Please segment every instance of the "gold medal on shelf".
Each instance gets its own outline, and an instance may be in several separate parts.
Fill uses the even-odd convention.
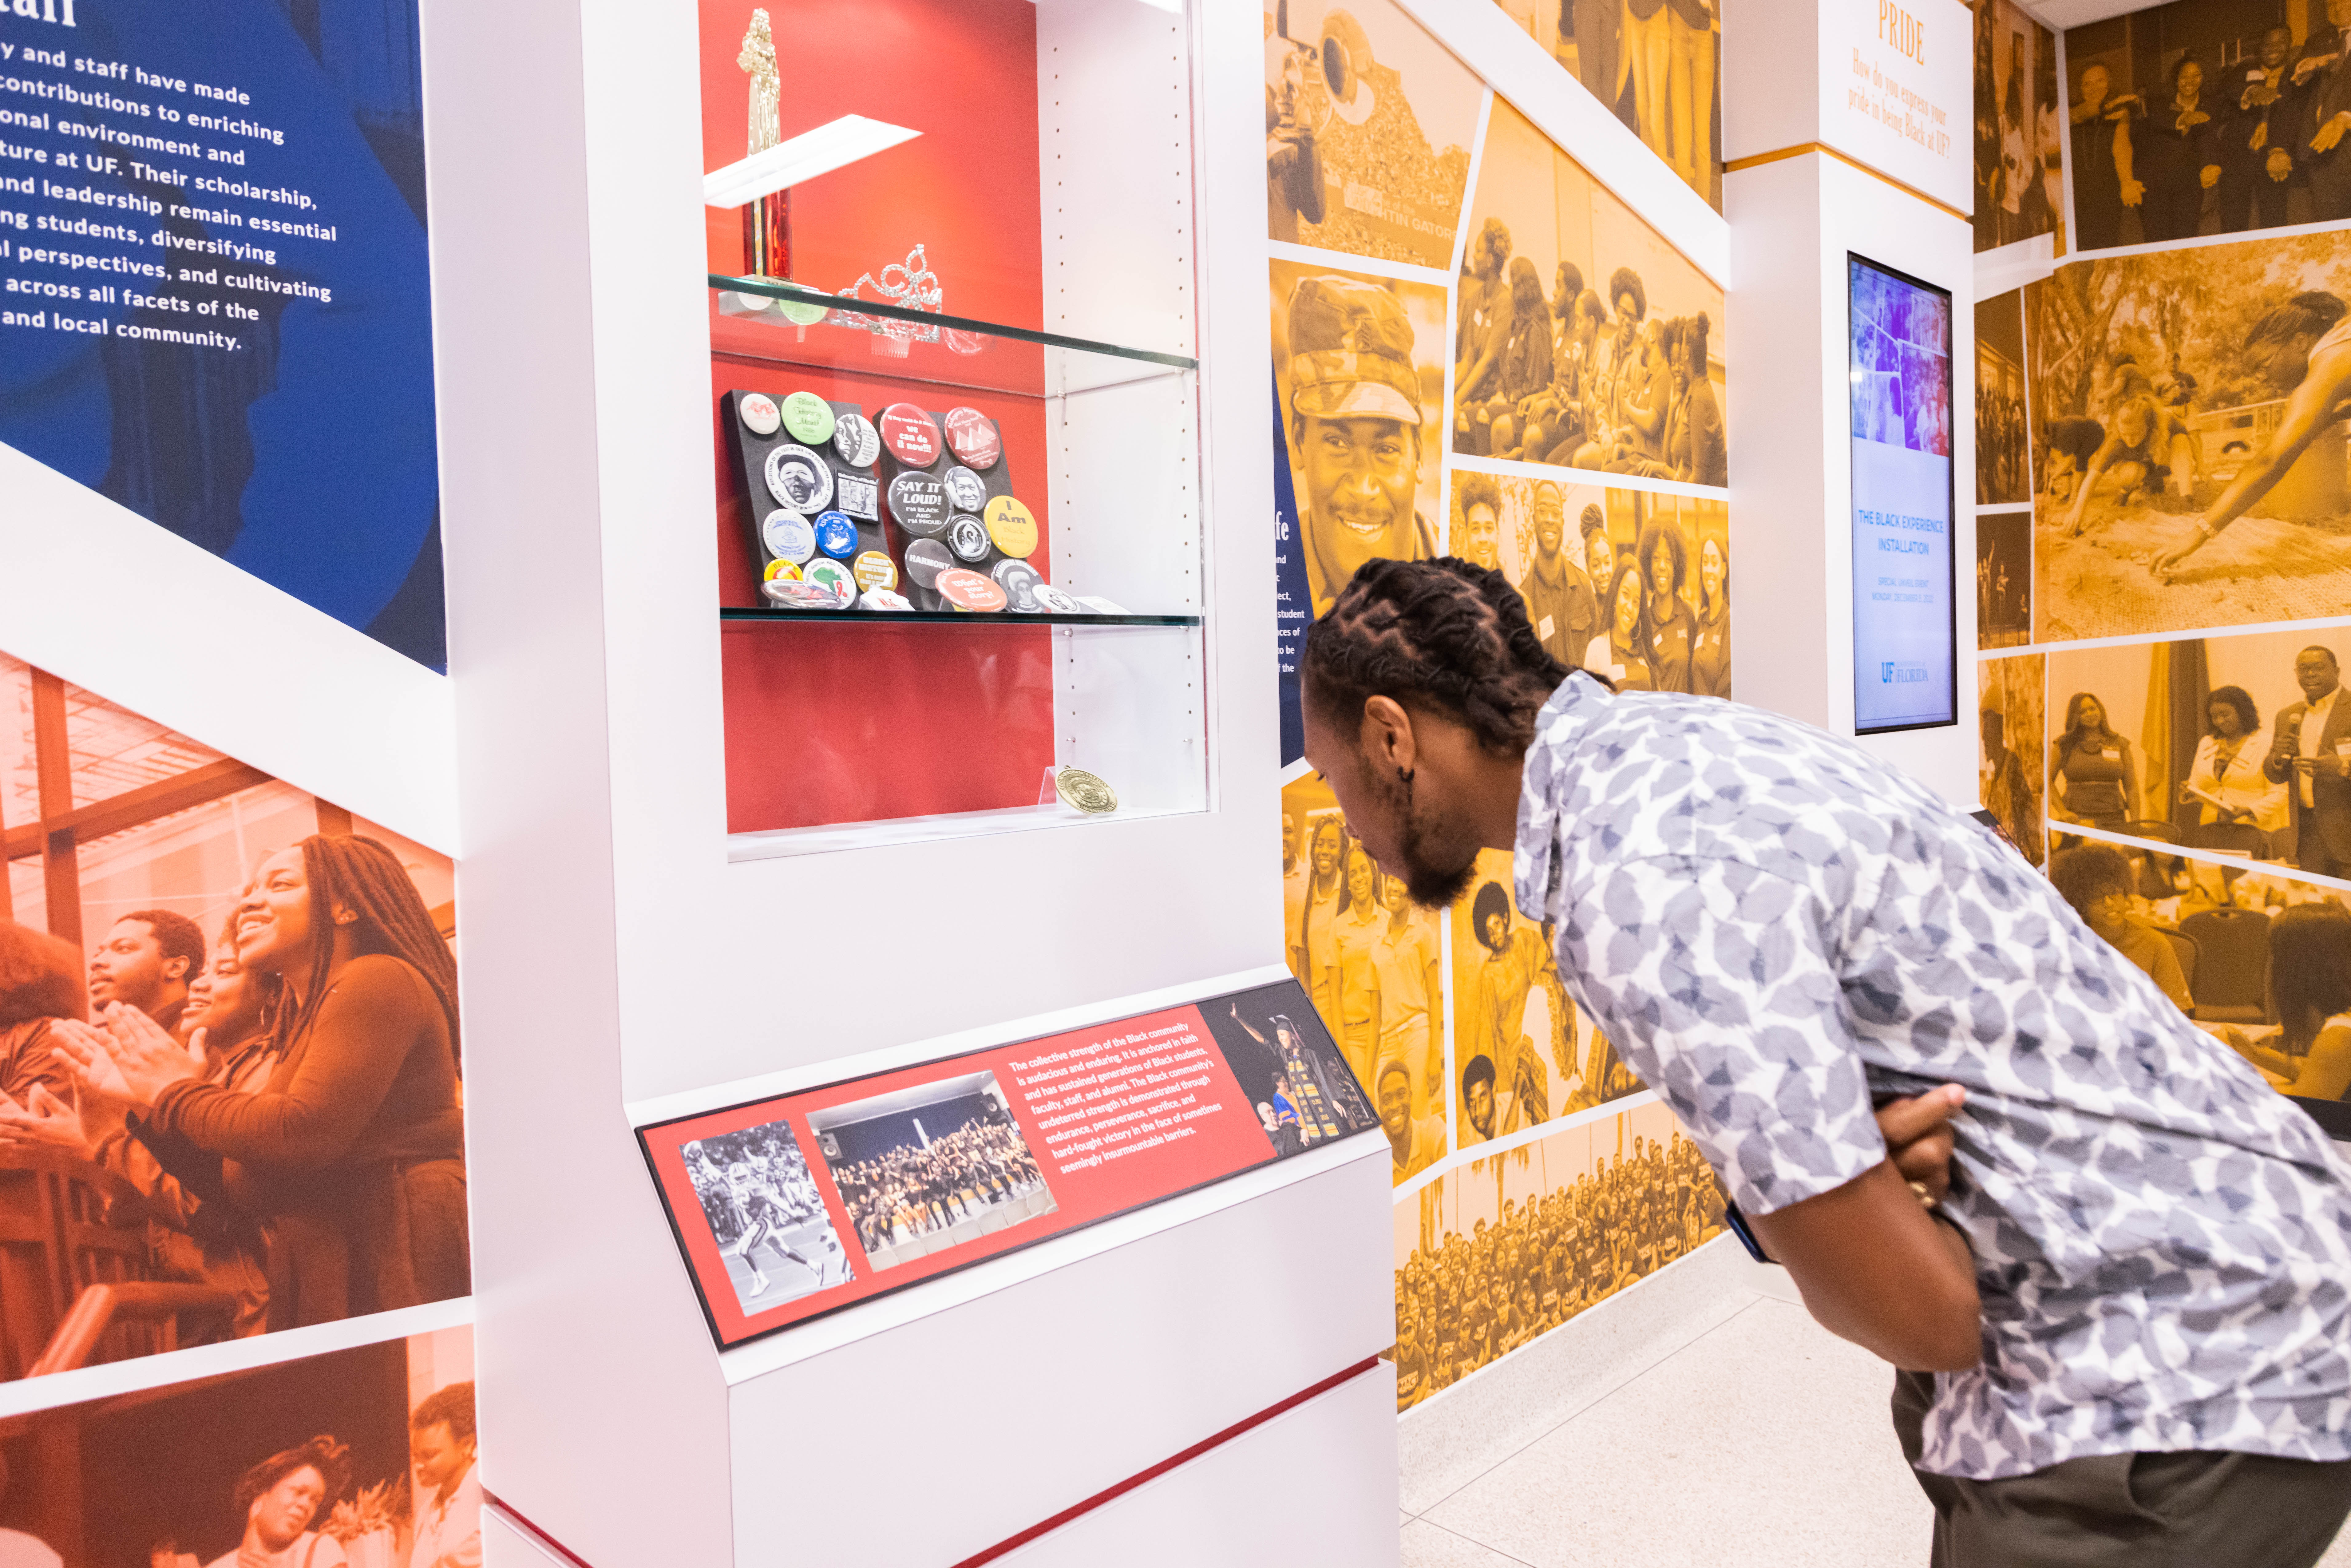
[[[1059,798],[1067,805],[1085,814],[1108,814],[1117,810],[1118,800],[1115,792],[1104,780],[1091,772],[1072,768],[1061,768],[1055,772],[1055,788]]]

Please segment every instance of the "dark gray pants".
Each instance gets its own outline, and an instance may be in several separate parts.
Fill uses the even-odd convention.
[[[2116,1455],[2071,1460],[2023,1476],[1986,1482],[1913,1472],[1936,1510],[1932,1568],[2310,1568],[2325,1553],[2351,1510],[2351,1460],[2323,1463],[2233,1452],[2184,1451]],[[1894,1421],[1906,1458],[1915,1464],[1921,1451],[1921,1427],[1934,1388],[1931,1375],[1898,1372],[1893,1400]]]

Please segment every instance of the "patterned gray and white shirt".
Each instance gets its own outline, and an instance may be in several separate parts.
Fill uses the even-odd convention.
[[[2141,1451],[2227,1449],[2329,1461],[2351,1457],[2351,1175],[2315,1124],[2234,1054],[2188,1022],[2141,971],[2088,930],[2042,877],[1986,829],[1860,748],[1782,716],[1714,699],[1607,690],[1578,674],[1543,708],[1525,765],[1514,863],[1517,903],[1529,917],[1551,922],[1567,988],[1687,1127],[1740,1206],[1764,1214],[1855,1180],[1886,1157],[1873,1102],[1958,1082],[1970,1096],[1957,1123],[1953,1193],[1944,1206],[1972,1246],[1984,1315],[1983,1359],[1974,1370],[1938,1376],[1920,1469],[1979,1479],[2021,1475],[2079,1457]]]

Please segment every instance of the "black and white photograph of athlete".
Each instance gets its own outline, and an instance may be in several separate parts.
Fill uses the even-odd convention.
[[[878,1270],[966,1243],[1058,1209],[1058,1206],[992,1072],[965,1074],[809,1113],[810,1125],[868,1259]]]
[[[854,1278],[790,1124],[780,1121],[688,1142],[680,1150],[743,1310],[747,1316]]]

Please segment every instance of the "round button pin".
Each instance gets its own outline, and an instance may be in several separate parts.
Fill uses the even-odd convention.
[[[923,538],[910,543],[904,552],[904,569],[907,579],[917,587],[931,589],[935,587],[936,580],[942,571],[953,569],[954,560],[947,548],[936,538]]]
[[[898,580],[897,566],[884,551],[867,549],[858,553],[852,563],[852,575],[862,590],[894,589]]]
[[[816,550],[815,530],[807,518],[796,511],[779,509],[769,513],[761,525],[761,538],[771,556],[794,563],[804,563]]]
[[[909,612],[914,608],[910,601],[901,594],[888,588],[872,588],[862,593],[858,601],[860,608],[869,611],[890,612]]]
[[[975,563],[984,559],[990,550],[989,532],[978,518],[964,516],[954,518],[947,530],[947,541],[950,549],[959,560],[968,563]]]
[[[834,595],[835,607],[845,607],[854,601],[858,590],[853,576],[849,568],[836,559],[820,559],[810,563],[803,572],[803,577],[808,583],[823,587]]]
[[[908,467],[927,468],[935,463],[942,451],[938,428],[927,413],[913,402],[898,402],[884,409],[879,421],[880,434],[884,445],[898,461]]]
[[[1022,502],[1012,497],[999,496],[989,501],[984,515],[987,529],[997,547],[1008,556],[1024,558],[1034,552],[1038,540],[1038,528],[1033,516]]]
[[[941,476],[949,500],[956,511],[975,514],[981,513],[988,501],[984,481],[968,468],[951,465]]]
[[[857,552],[859,542],[856,526],[846,515],[836,511],[828,511],[815,520],[814,529],[817,548],[824,557],[845,560]]]
[[[961,406],[949,411],[945,417],[946,438],[956,455],[974,469],[985,469],[994,466],[1001,454],[1000,435],[994,422],[975,408]]]
[[[1040,612],[1060,614],[1081,614],[1088,612],[1085,606],[1072,596],[1048,583],[1039,582],[1032,591]]]
[[[816,454],[799,445],[778,445],[768,454],[765,466],[765,482],[776,502],[804,514],[822,509],[831,500],[833,486],[831,469]]]
[[[1007,559],[996,563],[990,574],[1007,594],[1010,610],[1019,613],[1036,613],[1040,608],[1035,591],[1041,581],[1040,575],[1025,559]]]
[[[871,467],[881,452],[880,437],[872,422],[860,413],[852,413],[837,416],[833,435],[835,450],[843,462],[857,467]]]
[[[947,528],[951,515],[946,492],[941,480],[927,473],[910,470],[894,476],[890,485],[888,494],[892,515],[902,528],[919,537],[936,537]]]
[[[781,416],[784,424],[795,440],[811,447],[831,440],[835,434],[836,421],[832,410],[823,399],[808,391],[798,391],[789,394],[781,404]]]
[[[1008,597],[1002,588],[989,578],[979,573],[958,568],[952,568],[940,573],[935,585],[937,591],[958,610],[981,612],[1002,612],[1008,601]]]
[[[763,393],[754,392],[738,394],[737,405],[739,418],[744,426],[754,434],[764,437],[774,435],[781,424],[781,414],[774,400]]]

